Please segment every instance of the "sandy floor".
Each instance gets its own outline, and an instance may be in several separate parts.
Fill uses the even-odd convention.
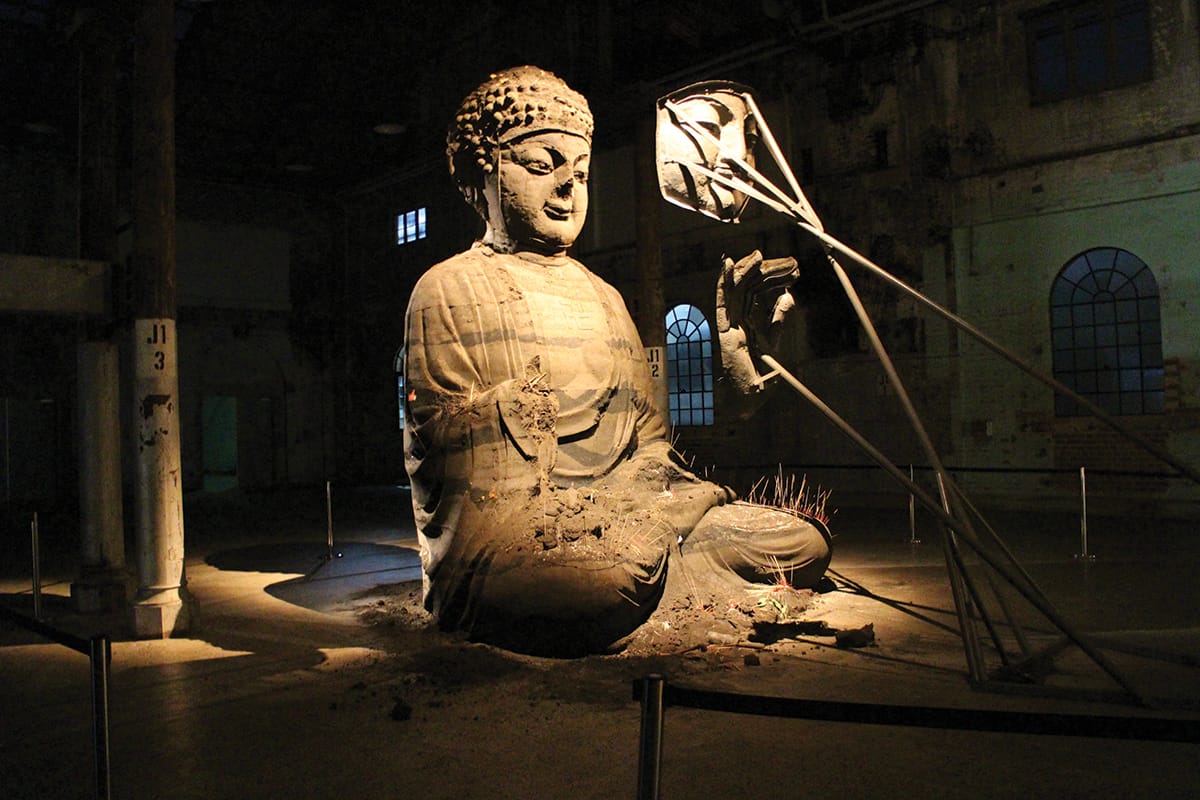
[[[700,644],[651,635],[654,625],[681,623],[662,613],[621,653],[565,661],[517,655],[436,631],[420,608],[414,538],[403,492],[373,492],[347,498],[337,516],[337,558],[326,562],[323,508],[307,500],[193,501],[190,508],[188,577],[196,620],[188,637],[162,641],[115,641],[113,648],[111,746],[115,798],[495,797],[613,798],[635,796],[639,709],[631,695],[632,682],[654,671],[681,685],[790,697],[945,707],[1200,718],[1200,592],[1194,579],[1200,544],[1190,524],[1141,527],[1134,538],[1128,520],[1092,521],[1094,565],[1071,559],[1077,525],[1067,518],[1019,519],[1009,543],[1058,608],[1082,630],[1104,633],[1105,655],[1157,706],[1152,711],[1077,693],[1115,690],[1114,683],[1076,650],[1064,653],[1037,692],[981,691],[970,688],[941,553],[931,530],[910,546],[906,511],[838,515],[835,560],[828,590],[792,604],[789,623],[774,641],[713,637]],[[1200,750],[1193,744],[974,732],[790,720],[672,707],[665,718],[664,797],[1179,797],[1200,792]],[[92,788],[87,661],[83,656],[0,622],[0,798],[89,797]],[[52,623],[84,633],[121,622],[74,616],[67,600],[70,564],[49,568],[45,615]],[[29,608],[28,574],[12,563],[0,584],[0,602]],[[839,647],[836,634],[869,626],[875,638]],[[1031,617],[1028,633],[1037,643],[1052,641],[1053,630]]]

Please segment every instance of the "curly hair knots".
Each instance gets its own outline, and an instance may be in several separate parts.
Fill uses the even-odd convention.
[[[495,73],[463,100],[448,130],[446,151],[451,175],[470,200],[468,191],[479,185],[483,176],[494,169],[496,147],[506,140],[525,133],[541,130],[559,130],[579,135],[590,141],[593,129],[593,118],[585,98],[552,73],[534,66],[521,66]]]

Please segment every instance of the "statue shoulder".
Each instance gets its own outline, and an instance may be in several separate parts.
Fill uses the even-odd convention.
[[[485,256],[476,250],[472,249],[461,252],[431,266],[422,274],[414,288],[414,294],[422,292],[435,290],[439,287],[451,286],[475,279],[484,269]]]

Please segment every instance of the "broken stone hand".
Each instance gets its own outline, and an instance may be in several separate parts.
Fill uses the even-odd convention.
[[[795,258],[764,259],[760,251],[755,251],[735,262],[726,256],[716,289],[716,320],[722,362],[732,382],[743,394],[753,394],[763,391],[764,381],[755,364],[755,360],[760,354],[777,349],[786,317],[796,304],[791,289],[799,276],[799,269]]]
[[[548,468],[553,466],[556,447],[556,424],[558,412],[558,400],[545,379],[546,375],[536,370],[537,364],[535,359],[527,370],[525,378],[505,381],[496,386],[494,392],[501,423],[512,443],[526,460],[536,461]]]

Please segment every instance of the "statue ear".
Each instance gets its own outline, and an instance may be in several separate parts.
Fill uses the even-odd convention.
[[[460,185],[460,190],[468,204],[482,217],[487,220],[487,206],[482,187],[464,183]]]

